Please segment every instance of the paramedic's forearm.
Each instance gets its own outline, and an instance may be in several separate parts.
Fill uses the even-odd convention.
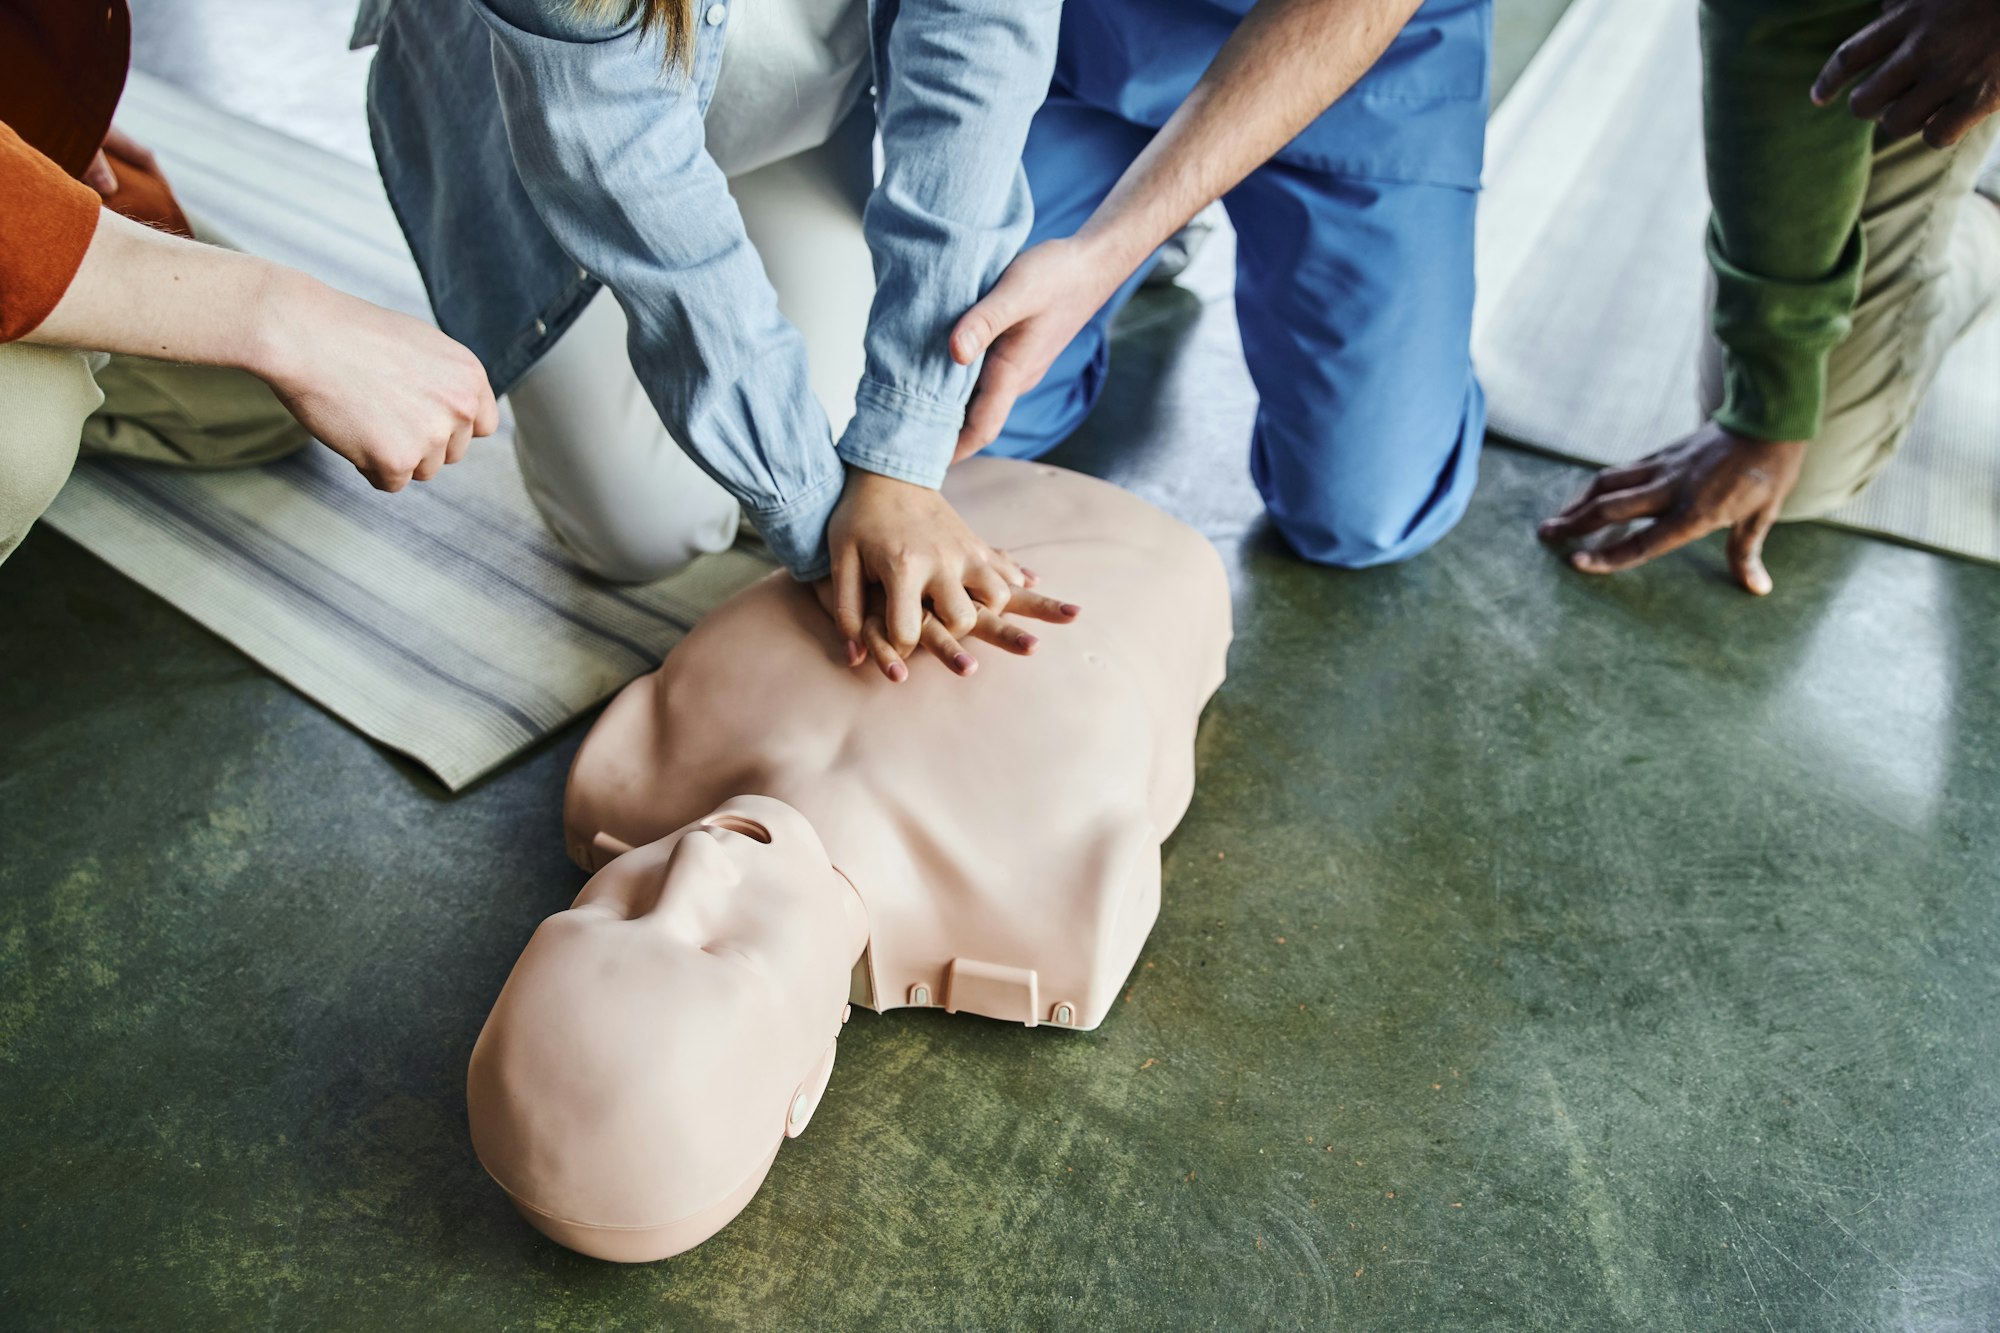
[[[1188,98],[1128,169],[1077,236],[1128,273],[1182,225],[1276,153],[1366,73],[1419,6],[1415,0],[1260,0],[1231,36]]]

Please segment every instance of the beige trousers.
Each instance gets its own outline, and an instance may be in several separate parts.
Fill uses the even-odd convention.
[[[0,562],[4,562],[60,491],[81,453],[112,455],[181,467],[216,468],[262,463],[294,451],[310,438],[266,384],[243,370],[187,365],[18,343],[0,344]],[[197,235],[213,244],[218,239],[196,224]]]
[[[2000,135],[2000,117],[1990,117],[1951,150],[1934,150],[1917,137],[1877,146],[1861,217],[1865,258],[1862,287],[1847,337],[1830,353],[1822,431],[1810,442],[1800,480],[1785,506],[1784,519],[1819,517],[1857,497],[1874,480],[1907,437],[1913,419],[1947,354],[1970,328],[2000,308],[2000,204],[1973,191],[1984,160]],[[1722,388],[1720,345],[1710,336],[1702,359],[1701,392],[1704,414],[1719,406]]]

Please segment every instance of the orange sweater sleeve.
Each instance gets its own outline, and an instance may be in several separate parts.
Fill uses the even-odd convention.
[[[14,341],[38,327],[59,302],[80,267],[96,230],[101,201],[95,191],[72,178],[0,121],[0,343]]]

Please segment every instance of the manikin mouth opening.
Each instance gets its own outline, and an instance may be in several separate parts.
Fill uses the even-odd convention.
[[[701,827],[711,830],[724,830],[734,832],[766,845],[773,843],[772,834],[761,824],[738,815],[722,814],[702,821]]]

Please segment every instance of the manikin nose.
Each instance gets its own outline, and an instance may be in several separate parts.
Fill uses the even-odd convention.
[[[642,917],[697,942],[706,942],[729,907],[742,878],[741,870],[713,833],[699,827],[688,830],[675,844],[662,871],[658,897]]]
[[[742,880],[742,872],[714,832],[706,826],[698,826],[687,831],[673,848],[666,864],[666,891],[673,894],[678,880],[685,876],[701,884],[732,885]]]

